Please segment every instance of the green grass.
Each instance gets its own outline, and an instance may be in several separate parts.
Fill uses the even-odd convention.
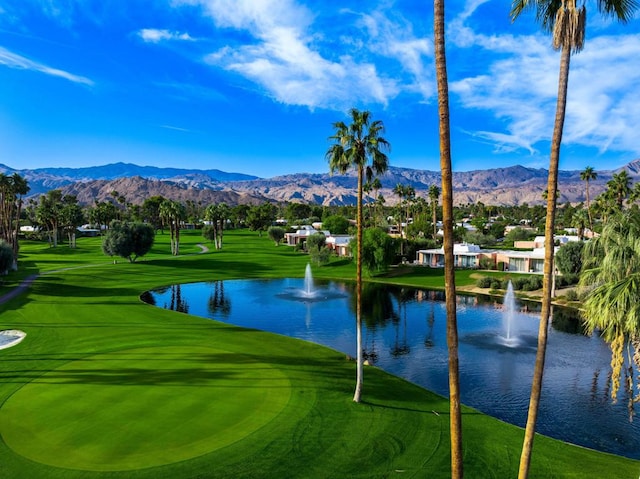
[[[27,292],[0,307],[0,329],[22,329],[28,335],[19,345],[0,351],[0,478],[315,478],[449,477],[448,402],[443,398],[372,367],[365,370],[364,403],[351,402],[356,366],[341,353],[310,343],[152,307],[141,302],[138,296],[147,289],[175,283],[222,279],[303,276],[308,257],[246,231],[227,231],[223,250],[200,254],[198,233],[182,234],[182,257],[170,257],[167,236],[159,236],[152,252],[138,263],[114,262],[100,253],[100,238],[81,239],[76,250],[24,242],[20,277],[42,274]],[[463,421],[466,476],[472,478],[516,477],[523,431],[465,407]],[[539,436],[536,440],[531,478],[638,478],[640,462],[587,450]],[[420,268],[384,280],[419,286],[442,287],[440,272]],[[354,266],[337,259],[328,266],[314,268],[315,277],[353,279]],[[0,292],[5,293],[16,280],[9,277]],[[462,274],[459,281],[473,281]]]

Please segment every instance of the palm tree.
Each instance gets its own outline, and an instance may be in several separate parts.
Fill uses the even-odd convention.
[[[382,187],[381,180],[377,177],[376,176],[371,183],[371,187],[374,192],[374,217],[373,226],[375,227],[377,224],[376,220],[378,215],[377,210],[378,201],[379,195],[379,191]]]
[[[551,308],[551,299],[552,289],[556,196],[560,153],[567,101],[568,81],[571,55],[582,50],[584,44],[586,17],[586,6],[577,7],[576,0],[514,0],[511,12],[511,19],[516,20],[523,11],[532,8],[536,10],[536,18],[541,24],[543,29],[552,33],[554,49],[561,50],[557,101],[549,164],[547,210],[545,226],[545,256],[542,307],[538,338],[538,345],[527,421],[519,469],[519,479],[528,477],[542,383],[546,350],[548,325]],[[633,11],[637,7],[636,0],[602,0],[597,2],[598,9],[605,15],[610,15],[623,22],[633,17]]]
[[[607,191],[611,198],[613,198],[617,206],[618,210],[622,209],[624,201],[628,198],[631,191],[631,178],[626,170],[623,170],[616,174],[613,174],[612,179],[607,182]]]
[[[584,231],[586,226],[590,220],[587,210],[581,208],[576,210],[572,216],[571,221],[571,225],[577,229],[578,238],[582,241],[584,238]]]
[[[341,121],[335,122],[333,126],[335,133],[329,139],[334,142],[327,151],[326,156],[329,162],[330,171],[343,174],[354,167],[357,171],[358,182],[357,191],[357,241],[356,264],[356,294],[357,298],[356,317],[357,341],[357,371],[356,386],[353,400],[359,403],[361,399],[363,375],[362,335],[362,256],[363,214],[362,207],[363,185],[366,178],[369,182],[374,174],[383,174],[388,169],[388,157],[384,152],[389,150],[390,146],[386,139],[381,136],[384,132],[384,124],[379,120],[372,121],[370,111],[360,111],[352,107],[349,113],[351,120],[349,126]]]
[[[603,338],[610,344],[612,352],[612,386],[611,393],[614,401],[620,387],[621,374],[624,363],[624,348],[627,337],[636,354],[627,354],[633,356],[636,366],[640,368],[640,241],[640,214],[633,210],[626,210],[611,217],[605,224],[601,235],[585,244],[583,271],[580,281],[581,286],[588,288],[587,298],[583,304],[582,313],[589,332],[600,331]],[[634,400],[640,401],[640,393],[633,399],[633,373],[629,374],[625,371],[626,376],[625,384],[629,393],[631,413]]]
[[[451,150],[450,145],[450,127],[448,81],[445,50],[445,23],[444,0],[434,0],[434,48],[438,94],[439,132],[439,140],[441,179],[443,199],[443,225],[444,241],[443,246],[445,262],[444,266],[447,321],[447,334],[449,382],[451,459],[451,479],[459,479],[463,477],[462,425],[459,378],[458,338],[456,308],[456,296],[453,245],[453,196]]]
[[[401,184],[402,183],[397,183],[393,189],[393,193],[398,197],[398,212],[399,216],[398,221],[398,226],[400,237],[402,239],[402,217],[401,213],[402,211],[401,207],[402,201],[405,195],[405,185]]]
[[[438,201],[440,194],[440,189],[435,185],[431,185],[428,190],[428,195],[431,201],[432,218],[433,230],[433,239],[435,240],[437,236],[437,213]]]
[[[592,232],[593,230],[593,224],[590,207],[590,198],[589,189],[590,181],[597,179],[597,174],[592,166],[587,166],[580,174],[580,179],[585,182],[585,194],[587,211],[589,219],[589,227]]]
[[[171,200],[165,200],[160,205],[159,212],[161,219],[169,226],[170,234],[171,251],[172,255],[179,255],[180,232],[181,222],[184,220],[186,211],[184,206],[179,202]]]

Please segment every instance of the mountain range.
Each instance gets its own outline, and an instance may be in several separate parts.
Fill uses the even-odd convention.
[[[9,175],[17,172],[28,181],[31,196],[37,196],[53,189],[60,189],[63,193],[76,195],[80,203],[87,204],[107,200],[115,190],[133,204],[141,204],[145,198],[156,195],[180,201],[191,200],[205,204],[223,202],[232,205],[243,203],[254,204],[266,201],[304,203],[326,205],[352,205],[356,203],[357,179],[356,171],[343,175],[301,173],[265,178],[211,169],[207,170],[145,166],[123,163],[116,163],[100,166],[77,168],[44,168],[19,170],[0,164],[0,172]],[[500,168],[453,173],[454,203],[461,204],[481,202],[493,205],[543,204],[543,193],[547,188],[547,170],[514,166]],[[427,198],[430,185],[440,186],[440,172],[396,167],[390,167],[386,173],[379,177],[383,187],[378,193],[384,196],[387,204],[394,204],[399,200],[392,190],[398,184],[413,186],[417,197]],[[580,170],[559,172],[559,201],[577,203],[585,200],[585,183],[580,178]],[[640,180],[640,158],[618,169],[597,171],[597,179],[590,182],[590,194],[592,199],[603,191],[613,175],[625,168],[634,182]]]

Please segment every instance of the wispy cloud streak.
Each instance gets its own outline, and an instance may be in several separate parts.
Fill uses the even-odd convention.
[[[35,71],[48,75],[62,78],[72,82],[90,86],[94,85],[94,82],[88,78],[70,73],[66,71],[50,67],[50,66],[40,63],[10,51],[3,47],[0,47],[0,64],[4,65],[10,68],[21,69]]]

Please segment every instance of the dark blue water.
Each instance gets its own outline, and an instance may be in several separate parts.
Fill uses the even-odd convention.
[[[615,405],[610,399],[610,349],[600,338],[581,335],[579,324],[569,311],[556,309],[549,333],[547,355],[537,429],[540,433],[583,446],[640,460],[640,418],[630,423],[626,397],[621,392]],[[144,299],[158,306],[208,318],[303,339],[328,346],[356,357],[355,302],[351,285],[332,282],[315,286],[319,294],[313,298],[298,297],[303,288],[303,279],[239,280],[177,285],[144,294]],[[476,297],[459,296],[458,301],[459,353],[462,403],[518,426],[525,426],[535,356],[539,316],[534,305],[519,304],[510,330],[517,343],[515,347],[505,346],[502,305],[497,302]],[[442,293],[383,285],[367,285],[363,292],[363,340],[365,357],[376,366],[440,394],[448,396],[448,383],[446,335],[446,313]]]

